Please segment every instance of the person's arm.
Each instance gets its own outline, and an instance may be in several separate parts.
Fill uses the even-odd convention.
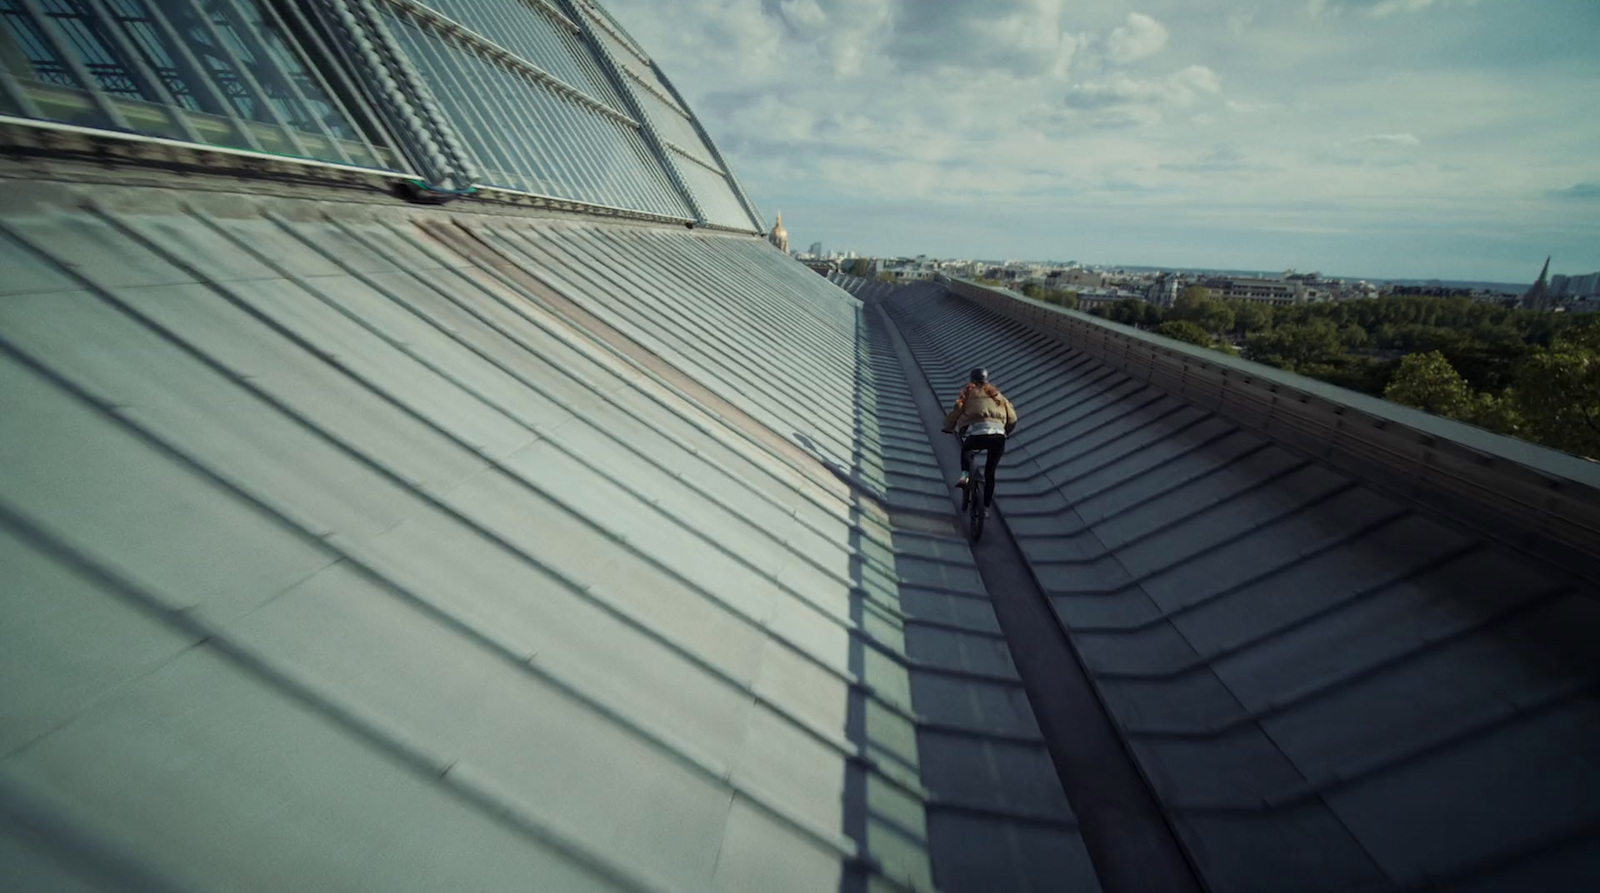
[[[965,391],[956,400],[954,406],[945,418],[943,429],[944,433],[952,433],[965,408]]]
[[[1003,400],[1006,418],[1005,421],[1005,435],[1010,436],[1016,427],[1018,420],[1017,414],[1013,405],[1007,398]]]

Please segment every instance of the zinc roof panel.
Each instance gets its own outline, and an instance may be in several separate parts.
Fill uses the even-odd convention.
[[[1582,596],[1571,596],[1543,603],[1497,627],[1480,631],[1414,655],[1381,680],[1368,677],[1322,693],[1303,705],[1268,717],[1262,724],[1311,779],[1328,779],[1370,760],[1372,753],[1406,753],[1435,739],[1441,730],[1466,731],[1503,719],[1514,705],[1538,704],[1593,683],[1600,672],[1600,660],[1580,644],[1581,630],[1593,627],[1600,607]]]
[[[731,893],[753,890],[772,891],[776,893],[837,893],[847,873],[835,854],[815,843],[797,838],[770,817],[740,801],[734,801],[728,819],[728,832],[712,878],[711,889]]]
[[[569,856],[502,821],[440,781],[398,761],[336,721],[204,648],[188,652],[19,754],[7,758],[0,776],[27,794],[57,804],[64,818],[149,861],[156,871],[198,888],[361,890],[375,883],[389,890],[420,891],[455,885],[490,888],[533,883],[552,890],[599,891],[626,889],[579,866]]]
[[[0,753],[14,753],[133,680],[142,677],[196,644],[197,640],[107,595],[90,579],[75,571],[66,557],[42,554],[33,543],[7,530],[0,530],[0,556],[11,588],[0,602],[0,678],[6,681],[5,699],[0,705]]]
[[[735,740],[749,696],[731,677],[716,676],[676,639],[637,624],[606,591],[584,592],[523,559],[472,535],[438,516],[418,515],[370,542],[350,543],[347,550],[443,613],[580,682],[631,715],[639,716],[686,739]]]
[[[453,765],[466,764],[504,800],[530,812],[558,815],[570,832],[589,840],[607,840],[607,854],[641,875],[655,875],[677,889],[690,889],[710,872],[731,792],[724,783],[611,720],[598,711],[403,602],[349,570],[337,566],[313,577],[231,627],[230,634],[277,665],[287,667],[330,699],[373,718],[407,741]],[[640,808],[652,803],[669,805],[669,809]]]
[[[41,249],[54,260],[42,260],[33,251],[17,267],[35,270],[32,276],[49,275],[64,256],[71,258],[71,278],[77,281],[87,280],[105,287],[124,288],[189,284],[197,281],[193,274],[150,250],[147,245],[115,226],[110,217],[78,213],[44,212],[22,216],[7,216],[5,229],[37,252]],[[228,256],[238,259],[243,269],[226,273],[231,281],[271,275],[269,270],[230,250]]]
[[[458,390],[410,361],[396,362],[392,370],[371,368],[369,364],[398,359],[393,351],[368,334],[346,330],[366,356],[369,377],[365,381],[352,378],[348,364],[319,357],[306,347],[322,344],[332,347],[316,330],[322,322],[339,323],[336,314],[313,311],[300,322],[313,339],[304,347],[262,327],[256,318],[199,285],[118,291],[117,299],[167,331],[222,372],[296,413],[308,426],[337,435],[404,478],[435,489],[445,489],[484,466],[482,457],[462,449],[450,436],[384,398],[410,382],[417,382],[419,391],[446,408],[446,419],[464,415],[478,422],[460,434],[495,434],[506,445],[524,442],[532,436],[503,418],[465,404]],[[273,285],[258,283],[258,299],[269,306],[275,301]],[[382,392],[372,386],[381,382]]]
[[[138,888],[132,886],[139,882],[127,877],[113,877],[109,872],[97,876],[75,856],[53,851],[21,826],[0,823],[0,866],[4,866],[4,878],[7,884],[21,890],[47,890],[53,893],[114,893]]]
[[[213,469],[226,469],[234,480],[247,481],[277,505],[286,506],[313,532],[375,533],[392,525],[403,515],[411,500],[400,488],[352,460],[314,431],[287,418],[227,377],[86,292],[74,295],[18,296],[0,314],[9,340],[32,357],[50,357],[54,369],[94,398],[122,408],[119,414],[168,444],[181,445],[185,454]]]
[[[104,413],[7,359],[0,362],[0,416],[21,421],[0,426],[0,453],[7,473],[0,475],[0,499],[11,509],[67,543],[117,567],[163,596],[166,605],[175,610],[193,610],[220,620],[248,612],[293,582],[336,560],[336,555],[236,497],[219,496],[210,482]]]
[[[1020,890],[1058,888],[1089,891],[1100,890],[1089,855],[1076,835],[1020,824],[1006,824],[953,812],[935,814],[930,820],[930,844],[948,857],[938,867],[936,880],[952,889],[1001,889]],[[1019,851],[1025,854],[1020,859],[1010,855]]]
[[[1600,712],[1591,699],[1583,698],[1529,714],[1523,721],[1502,725],[1441,752],[1436,758],[1410,762],[1325,795],[1332,809],[1346,820],[1388,875],[1403,883],[1420,881],[1430,872],[1446,873],[1480,863],[1485,853],[1522,850],[1590,828],[1600,816],[1600,785],[1593,767],[1593,742],[1600,731]]]

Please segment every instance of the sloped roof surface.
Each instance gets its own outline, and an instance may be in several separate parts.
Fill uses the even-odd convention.
[[[11,184],[0,241],[0,565],[0,887],[58,889],[783,891],[1097,889],[1092,871],[978,578],[876,313],[756,239],[575,220],[142,188]]]
[[[997,504],[1099,689],[1108,710],[1211,888],[1218,891],[1474,890],[1592,890],[1600,883],[1600,764],[1597,760],[1600,606],[1593,586],[1413,507],[1151,386],[1130,379],[1070,347],[934,287],[901,291],[886,303],[937,391],[952,397],[973,365],[985,365],[1021,415],[998,482]]]

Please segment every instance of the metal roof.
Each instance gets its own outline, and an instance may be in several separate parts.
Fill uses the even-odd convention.
[[[1600,604],[1593,584],[1324,465],[1149,384],[1138,382],[1060,341],[929,285],[896,291],[885,303],[936,391],[952,397],[974,365],[985,365],[1021,415],[998,481],[997,504],[1118,728],[1212,891],[1487,890],[1590,891],[1600,884],[1600,765],[1594,758],[1600,727]]]
[[[307,186],[272,197],[234,181],[147,175],[137,188],[7,180],[0,225],[0,617],[0,886],[8,889],[471,890],[1096,890],[1095,876],[980,582],[878,314],[757,239],[462,205],[439,211]]]

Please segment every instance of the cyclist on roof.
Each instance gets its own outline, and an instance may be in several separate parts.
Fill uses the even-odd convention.
[[[987,450],[983,498],[985,510],[991,505],[995,484],[996,470],[1004,450],[1007,436],[1011,434],[1017,423],[1017,413],[1008,399],[988,381],[988,372],[984,367],[972,369],[969,382],[962,390],[944,423],[943,429],[946,434],[960,428],[965,434],[961,455],[961,476],[955,486],[964,487],[968,484],[971,453],[978,450]]]

